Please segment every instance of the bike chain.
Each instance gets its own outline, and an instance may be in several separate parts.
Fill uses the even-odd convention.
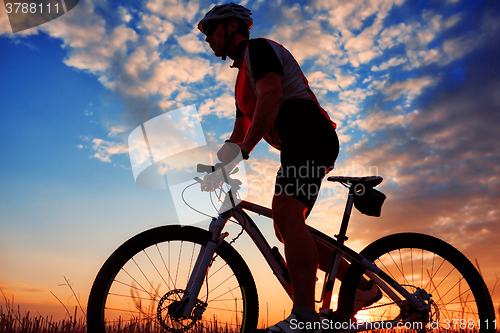
[[[365,310],[369,310],[374,309],[391,305],[395,304],[399,306],[406,301],[398,301],[396,302],[386,303],[374,306],[370,306],[362,309],[363,311]],[[436,307],[436,303],[433,301],[431,301],[431,304],[435,307]],[[439,311],[437,311],[437,318],[440,318],[439,317]],[[429,331],[430,330],[426,328],[425,331]],[[439,319],[437,319],[438,322]],[[412,285],[411,287],[413,287]]]
[[[404,301],[398,301],[400,302],[394,302],[382,304],[374,306],[373,306],[362,308],[362,310],[369,310],[381,307],[388,306],[393,304],[397,304],[399,307],[399,304],[397,303],[404,303]]]

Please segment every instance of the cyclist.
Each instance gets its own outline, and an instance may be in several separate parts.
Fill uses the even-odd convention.
[[[233,131],[229,139],[218,152],[218,158],[225,164],[233,161],[240,151],[245,159],[262,138],[280,151],[281,165],[277,173],[272,207],[274,224],[278,238],[284,243],[286,261],[288,266],[294,298],[292,313],[287,319],[267,329],[271,332],[317,332],[321,330],[299,330],[297,326],[291,328],[293,321],[317,322],[314,300],[316,273],[319,263],[318,249],[304,222],[315,202],[323,177],[331,170],[339,152],[339,143],[336,132],[336,126],[319,104],[299,66],[289,51],[277,43],[267,39],[249,39],[249,32],[253,24],[250,10],[233,2],[213,7],[198,24],[200,31],[206,35],[205,40],[217,56],[225,60],[227,56],[234,61],[233,67],[238,68],[235,90],[236,106],[236,117]],[[362,301],[362,306],[374,299],[374,294],[369,294],[368,299]]]

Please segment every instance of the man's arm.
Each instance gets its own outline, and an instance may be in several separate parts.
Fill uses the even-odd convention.
[[[257,144],[260,141],[273,125],[277,117],[283,101],[282,79],[282,75],[274,72],[269,72],[262,77],[256,82],[257,100],[252,121],[245,138],[239,145],[242,151],[250,153]]]
[[[254,112],[253,118],[251,122],[245,117],[238,117],[235,122],[233,132],[230,138],[231,142],[237,144],[242,151],[249,154],[257,144],[269,130],[273,125],[278,115],[283,100],[282,81],[282,75],[274,72],[269,72],[257,81],[256,88],[258,95]],[[231,147],[226,144],[221,148],[217,154],[220,161],[227,164],[235,158],[235,153]]]
[[[239,152],[233,149],[239,148],[238,144],[244,141],[248,131],[251,123],[249,119],[245,116],[237,116],[235,120],[233,131],[229,140],[235,145],[224,144],[218,152],[217,154],[218,158],[222,163],[226,164],[232,161],[236,157],[235,155]]]
[[[246,136],[251,123],[249,119],[245,116],[240,116],[235,119],[235,122],[232,134],[231,135],[229,140],[232,142],[237,144],[243,142]]]

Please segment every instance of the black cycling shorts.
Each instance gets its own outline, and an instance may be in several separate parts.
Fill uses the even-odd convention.
[[[313,206],[319,192],[323,178],[332,169],[339,152],[339,141],[333,124],[321,112],[316,106],[314,102],[301,100],[290,103],[285,102],[278,115],[275,125],[276,130],[283,142],[281,146],[281,165],[276,177],[275,194],[285,194],[302,202],[308,207],[308,213]]]

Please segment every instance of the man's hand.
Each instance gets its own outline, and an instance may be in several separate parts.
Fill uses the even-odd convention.
[[[243,159],[248,159],[248,153],[243,152],[238,144],[233,143],[227,140],[220,150],[217,153],[218,159],[225,165],[230,164],[228,163],[233,163],[237,164]]]
[[[212,192],[220,188],[224,182],[224,178],[222,172],[221,173],[219,169],[218,171],[208,174],[204,176],[203,182],[201,182],[201,191],[206,192]]]

